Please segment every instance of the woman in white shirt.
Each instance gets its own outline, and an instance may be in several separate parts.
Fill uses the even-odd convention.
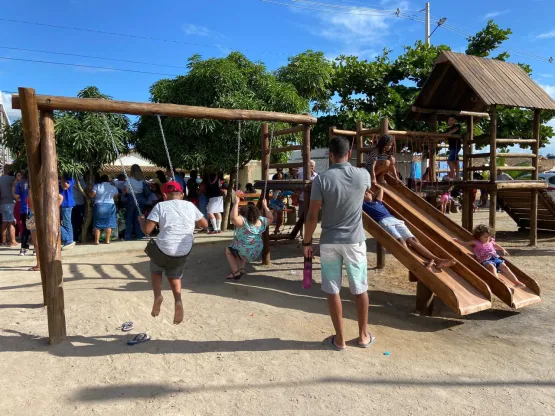
[[[139,165],[134,164],[131,168],[130,174],[128,178],[129,180],[125,190],[128,195],[126,209],[126,226],[124,239],[128,241],[132,240],[134,231],[137,239],[142,239],[144,236],[137,218],[143,214],[147,200],[149,195],[145,195],[145,191],[148,187],[145,182],[143,173]],[[136,197],[140,210],[138,211],[131,193],[131,187]]]
[[[100,183],[95,184],[89,194],[90,198],[94,198],[95,203],[93,213],[94,242],[95,246],[99,244],[101,230],[105,230],[106,234],[106,244],[110,244],[110,240],[113,229],[117,227],[116,210],[114,199],[118,197],[119,193],[116,187],[110,184],[108,175],[102,175]]]

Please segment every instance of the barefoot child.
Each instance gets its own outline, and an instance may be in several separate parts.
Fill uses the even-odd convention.
[[[466,242],[457,239],[453,239],[458,243],[473,249],[473,252],[476,259],[479,262],[497,277],[498,275],[498,271],[500,271],[517,287],[522,287],[525,285],[520,282],[511,270],[497,254],[497,250],[501,251],[504,256],[510,255],[507,251],[496,243],[494,238],[495,232],[492,227],[482,224],[475,227],[473,231],[473,240]]]
[[[448,210],[451,199],[452,201],[451,193],[453,190],[453,186],[450,186],[446,192],[442,194],[440,199],[441,207],[441,211],[445,216],[445,214]]]
[[[156,204],[146,220],[143,216],[138,217],[142,230],[145,234],[151,234],[158,223],[160,231],[156,241],[150,240],[145,251],[150,259],[150,265],[154,302],[151,315],[155,317],[159,315],[163,298],[161,293],[163,273],[169,281],[175,301],[174,325],[182,322],[184,314],[181,296],[181,279],[185,266],[187,258],[193,246],[193,236],[195,225],[200,228],[206,228],[208,224],[202,213],[190,202],[183,200],[183,189],[175,180],[163,184],[162,191],[164,201]]]
[[[367,191],[364,196],[363,211],[367,214],[391,235],[406,247],[409,246],[422,256],[428,260],[427,267],[430,267],[435,264],[436,268],[440,269],[453,266],[456,262],[450,259],[443,259],[435,256],[418,241],[406,226],[404,222],[391,215],[383,203],[383,188],[379,186],[375,185],[375,191]]]

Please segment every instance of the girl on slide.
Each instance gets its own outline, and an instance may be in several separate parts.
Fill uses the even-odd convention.
[[[518,279],[497,253],[497,250],[501,251],[504,256],[508,256],[510,254],[495,242],[495,231],[492,227],[482,224],[475,227],[473,231],[473,240],[465,242],[454,238],[455,241],[462,245],[472,248],[477,261],[479,262],[497,277],[499,272],[503,273],[517,288],[526,286],[521,282]]]

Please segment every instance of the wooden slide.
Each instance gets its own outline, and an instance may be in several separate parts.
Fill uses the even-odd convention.
[[[366,214],[363,211],[363,221],[365,230],[369,233],[406,267],[413,276],[421,282],[447,305],[451,310],[460,315],[465,315],[481,311],[490,308],[492,295],[488,286],[463,265],[459,263],[449,269],[439,270],[435,267],[427,268],[425,259],[412,250],[405,247]],[[408,221],[405,221],[407,226],[420,242],[437,255],[446,258],[452,257]],[[398,215],[393,209],[391,214]]]
[[[464,276],[467,281],[476,276],[490,288],[492,293],[512,308],[517,309],[540,302],[540,289],[536,281],[511,262],[509,258],[503,258],[520,281],[527,286],[523,288],[517,288],[501,273],[498,278],[475,260],[469,249],[453,241],[453,237],[466,241],[472,240],[472,234],[444,215],[426,201],[404,186],[393,186],[393,178],[387,177],[388,185],[384,191],[384,203],[402,219],[410,223],[429,239],[433,241],[454,258],[472,274],[468,276]],[[431,250],[434,254],[439,255],[435,251]],[[418,235],[414,235],[420,239]]]

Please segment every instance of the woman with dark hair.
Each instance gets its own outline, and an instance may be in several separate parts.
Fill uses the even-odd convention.
[[[151,191],[144,179],[144,175],[139,165],[135,164],[132,166],[125,191],[128,196],[126,210],[126,226],[124,239],[128,241],[132,240],[133,234],[134,230],[137,239],[142,239],[144,236],[137,218],[143,214],[147,199],[150,195]],[[139,206],[138,210],[134,199],[130,191],[132,190],[137,200]]]
[[[225,253],[231,269],[231,273],[225,278],[230,279],[239,280],[243,275],[246,262],[253,262],[259,260],[262,252],[263,245],[262,236],[268,225],[272,223],[273,219],[273,215],[271,211],[268,207],[265,199],[262,200],[262,206],[265,216],[262,217],[257,207],[253,204],[247,205],[243,212],[244,216],[239,214],[239,199],[235,198],[233,202],[233,207],[230,216],[230,218],[236,229],[235,235],[233,241],[229,247],[227,247]]]
[[[105,230],[106,244],[110,244],[112,230],[117,227],[116,211],[115,200],[119,195],[118,189],[110,183],[109,175],[102,175],[100,179],[100,183],[95,184],[93,188],[88,193],[89,197],[94,199],[93,219],[94,239],[94,244],[97,245],[100,243],[100,235],[102,230]]]
[[[394,155],[395,153],[393,137],[389,135],[383,135],[378,141],[368,154],[365,166],[371,176],[371,184],[378,182],[382,183],[385,182],[384,175],[390,172],[394,178],[398,178],[395,163],[395,159]]]
[[[214,234],[221,233],[222,214],[224,210],[223,201],[223,197],[221,187],[220,176],[217,174],[211,174],[207,176],[206,191],[206,195],[208,199],[207,211],[213,230],[209,233]]]
[[[167,178],[165,173],[161,170],[157,170],[155,174],[157,179],[156,178],[157,183],[161,186],[167,182]]]

